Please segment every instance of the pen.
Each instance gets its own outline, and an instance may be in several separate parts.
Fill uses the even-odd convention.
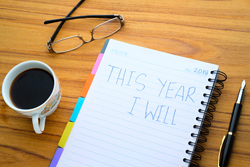
[[[235,133],[239,119],[242,106],[242,101],[246,84],[245,80],[244,79],[241,85],[236,103],[234,105],[233,112],[232,114],[228,132],[226,136],[223,137],[222,142],[220,149],[218,163],[219,163],[218,166],[221,167],[226,167],[229,161],[230,156],[232,149],[235,136]]]

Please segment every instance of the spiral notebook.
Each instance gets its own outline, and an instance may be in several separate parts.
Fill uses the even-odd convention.
[[[120,167],[129,167],[133,166],[138,167],[169,166],[173,167],[178,166],[198,166],[197,160],[201,158],[199,153],[205,149],[198,143],[206,141],[207,129],[210,125],[209,119],[212,119],[212,112],[216,110],[214,105],[220,95],[226,75],[218,70],[218,65],[211,64],[158,51],[114,40],[108,39],[105,43],[101,52],[98,57],[94,67],[86,82],[83,90],[71,117],[59,142],[58,147],[50,166],[86,166],[105,167],[109,166]],[[222,79],[218,76],[222,75]]]

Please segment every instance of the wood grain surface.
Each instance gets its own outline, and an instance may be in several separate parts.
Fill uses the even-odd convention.
[[[198,163],[204,167],[213,167],[218,166],[218,153],[222,138],[226,134],[232,111],[241,83],[245,78],[247,84],[244,99],[244,103],[237,130],[236,137],[230,161],[229,167],[246,167],[250,166],[250,61],[250,0],[156,0],[152,1],[146,0],[86,0],[73,14],[73,16],[95,14],[119,14],[124,16],[125,24],[121,30],[109,38],[153,49],[219,65],[220,70],[225,72],[228,76],[223,93],[216,106],[217,110],[212,121],[212,125],[209,129],[208,141],[202,145],[207,149],[202,154],[202,160]],[[45,45],[55,30],[59,23],[44,25],[45,20],[65,17],[72,8],[77,4],[78,0],[67,1],[63,0],[0,0],[0,87],[9,70],[21,62],[29,60],[37,60],[45,62],[54,70],[60,81],[62,89],[62,97],[57,111],[47,118],[44,134],[38,135],[33,130],[31,119],[23,116],[8,107],[5,103],[1,92],[0,99],[0,166],[4,167],[21,166],[34,166],[38,167],[49,166],[57,147],[58,142],[74,108],[87,77],[90,73],[99,52],[106,39],[96,40],[74,51],[62,54],[50,54]],[[58,36],[68,34],[76,35],[87,32],[80,32],[84,26],[79,21],[79,25],[64,27]]]

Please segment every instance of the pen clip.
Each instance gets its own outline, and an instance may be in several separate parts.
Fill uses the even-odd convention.
[[[223,147],[224,149],[224,144],[226,136],[224,134],[222,141],[219,152],[218,159],[218,167],[220,167],[220,165],[222,153]]]

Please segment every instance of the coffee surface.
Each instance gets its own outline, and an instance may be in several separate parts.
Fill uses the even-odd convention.
[[[54,82],[52,75],[46,71],[41,69],[30,69],[23,72],[16,77],[13,82],[11,86],[10,93],[11,99],[13,103],[17,108],[24,109],[31,109],[37,107],[42,104],[48,99],[51,94],[53,90]]]

